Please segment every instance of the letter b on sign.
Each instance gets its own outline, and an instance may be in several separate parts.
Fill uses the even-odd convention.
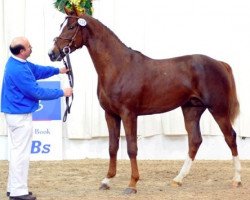
[[[32,141],[32,145],[31,152],[33,154],[37,154],[39,153],[46,154],[50,152],[50,144],[41,145],[43,144],[39,141]]]

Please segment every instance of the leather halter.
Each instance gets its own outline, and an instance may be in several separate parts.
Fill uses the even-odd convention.
[[[68,76],[69,84],[72,89],[74,86],[74,79],[73,72],[71,64],[69,55],[71,52],[70,46],[74,44],[75,46],[73,47],[77,48],[77,46],[75,44],[75,39],[81,27],[80,26],[77,22],[74,26],[77,25],[76,30],[72,38],[67,38],[59,36],[54,39],[55,43],[55,45],[58,49],[62,58],[64,64],[67,69],[69,69],[68,73],[67,71]],[[72,99],[70,103],[69,101],[69,97],[66,97],[66,107],[63,118],[63,122],[66,122],[67,118],[67,114],[69,114],[71,109],[71,107],[73,100],[74,96],[72,93]],[[69,41],[69,44],[62,49],[61,50],[57,44],[57,41],[58,39],[67,40]],[[67,16],[64,21],[61,25],[61,27],[68,18],[74,18],[79,19],[79,17],[73,16]],[[64,60],[64,56],[66,57],[66,61]],[[83,44],[83,40],[82,38],[82,42]]]
[[[54,43],[58,50],[59,50],[60,54],[62,57],[66,55],[63,51],[64,48],[67,47],[70,51],[70,46],[74,45],[75,48],[77,48],[76,43],[75,45],[75,40],[77,35],[81,28],[81,26],[77,23],[76,23],[71,27],[77,26],[76,29],[75,33],[74,34],[71,38],[67,38],[65,37],[59,36],[54,39]],[[57,44],[57,41],[58,39],[70,41],[68,42],[70,43],[62,49],[61,50]],[[69,18],[81,19],[79,18],[81,17],[73,16],[67,16],[61,25],[61,27],[62,27],[65,21]],[[83,36],[82,39],[81,44],[84,44],[83,43]],[[81,46],[83,45],[81,45],[79,45]]]

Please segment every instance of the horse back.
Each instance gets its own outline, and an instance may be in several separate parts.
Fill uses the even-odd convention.
[[[98,94],[100,102],[103,108],[118,113],[122,112],[123,107],[124,108],[139,115],[160,113],[172,110],[178,107],[186,104],[192,100],[190,99],[195,99],[198,104],[206,107],[221,106],[228,110],[227,105],[223,105],[222,99],[229,99],[228,95],[231,89],[231,77],[229,77],[230,66],[223,63],[207,56],[201,55],[190,55],[167,59],[157,60],[145,57],[141,54],[131,56],[131,59],[128,66],[123,66],[123,71],[121,71],[120,76],[117,76],[109,86],[100,84],[98,86]]]

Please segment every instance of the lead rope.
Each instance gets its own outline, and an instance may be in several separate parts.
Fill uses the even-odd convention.
[[[65,49],[65,47],[63,50],[66,58],[66,62],[63,58],[63,62],[67,70],[68,69],[70,70],[67,73],[70,87],[73,88],[74,86],[74,79],[73,72],[70,60],[69,53],[70,55],[70,51],[69,47],[67,48]],[[65,102],[66,100],[66,107],[63,118],[63,122],[66,122],[67,118],[67,114],[70,114],[70,112],[74,96],[72,93],[71,99],[71,103],[68,96],[67,98],[66,96]],[[67,53],[66,50],[67,49]]]

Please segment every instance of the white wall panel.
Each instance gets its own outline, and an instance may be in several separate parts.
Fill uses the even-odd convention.
[[[145,0],[94,0],[94,17],[98,19],[111,29],[127,46],[139,51],[148,56],[156,59],[173,57],[187,54],[202,53],[224,61],[230,64],[234,72],[241,108],[241,112],[234,126],[239,136],[250,137],[250,108],[249,101],[250,97],[249,86],[250,62],[249,58],[250,46],[250,2],[246,0],[209,0],[157,0],[153,1]],[[59,27],[65,16],[54,9],[52,0],[39,1],[35,0],[1,0],[0,7],[0,34],[0,51],[1,55],[0,60],[1,67],[0,72],[0,77],[2,77],[4,65],[9,55],[8,47],[12,37],[23,35],[29,38],[33,48],[33,52],[30,61],[62,67],[63,63],[51,63],[47,53],[52,46],[53,38],[59,34]],[[71,113],[68,117],[68,121],[63,126],[65,140],[72,139],[89,139],[108,135],[103,111],[99,105],[96,94],[97,76],[91,60],[85,47],[71,54],[71,58],[75,76],[74,101]],[[186,134],[180,108],[164,114],[138,117],[138,135],[142,137],[162,134],[167,135]],[[204,135],[221,135],[219,128],[209,113],[205,112],[202,117],[201,124],[201,130]],[[1,113],[0,118],[0,134],[6,134],[3,116]],[[57,79],[61,80],[63,88],[68,86],[67,77],[58,75]],[[72,144],[69,140],[66,144]]]

